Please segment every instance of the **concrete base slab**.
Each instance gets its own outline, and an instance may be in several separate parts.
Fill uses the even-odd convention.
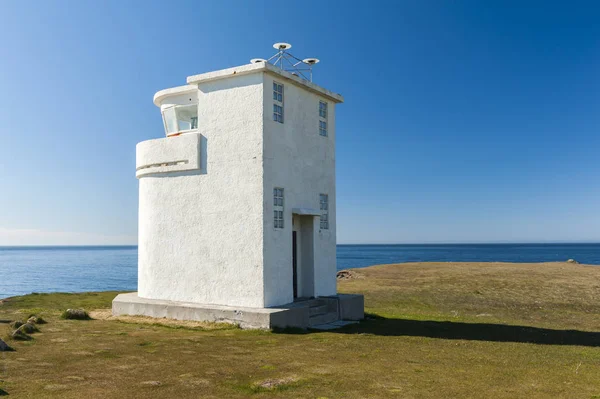
[[[353,324],[357,324],[360,322],[358,321],[353,321],[341,320],[335,322],[324,324],[314,326],[310,327],[311,329],[324,331],[327,330],[332,330],[340,328],[349,325]]]
[[[267,329],[293,327],[305,329],[309,327],[310,313],[310,301],[298,302],[279,307],[265,308],[249,308],[201,304],[163,300],[140,298],[136,292],[120,294],[112,301],[112,312],[114,316],[125,315],[136,315],[160,318],[215,322],[223,322],[236,324],[243,328],[256,329]],[[350,316],[355,320],[364,317],[363,297],[359,295],[344,295],[343,300],[341,296],[326,297],[338,299],[339,306],[337,312],[339,320],[345,314]],[[356,310],[357,305],[362,307]]]

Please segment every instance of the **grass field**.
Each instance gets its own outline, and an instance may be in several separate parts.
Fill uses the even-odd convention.
[[[29,342],[6,341],[17,351],[0,353],[0,388],[12,398],[145,398],[149,397],[172,398],[280,398],[600,398],[600,267],[561,263],[531,264],[481,263],[422,263],[380,266],[354,270],[354,279],[339,281],[339,291],[364,294],[369,320],[332,332],[284,332],[244,331],[228,325],[197,323],[173,323],[157,324],[155,320],[139,318],[112,319],[106,310],[94,311],[90,321],[62,320],[59,313],[67,308],[108,309],[116,292],[76,294],[36,294],[4,300],[0,305],[0,320],[24,320],[30,313],[41,314],[47,321]],[[8,324],[0,324],[4,336],[9,333]]]

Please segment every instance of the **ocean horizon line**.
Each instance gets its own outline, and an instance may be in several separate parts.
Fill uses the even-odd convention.
[[[447,246],[461,246],[484,245],[600,245],[600,241],[561,241],[519,242],[504,241],[500,242],[435,242],[413,243],[337,243],[336,246],[434,246],[438,245]],[[74,245],[64,244],[58,245],[0,245],[0,249],[26,249],[75,248],[137,248],[139,244],[76,244]]]

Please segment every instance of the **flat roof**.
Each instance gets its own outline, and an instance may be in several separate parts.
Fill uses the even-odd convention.
[[[309,90],[317,94],[327,98],[336,103],[342,103],[344,100],[343,96],[328,90],[309,81],[266,62],[262,62],[254,64],[248,64],[240,66],[191,76],[187,77],[187,81],[188,85],[196,85],[200,83],[213,81],[228,78],[234,75],[243,75],[261,72],[269,73],[275,75],[284,80],[290,81]]]

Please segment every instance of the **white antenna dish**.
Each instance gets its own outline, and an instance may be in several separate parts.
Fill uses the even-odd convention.
[[[292,48],[292,45],[288,43],[280,42],[281,43],[275,43],[273,46],[274,49],[282,51],[288,50]]]
[[[269,59],[255,58],[250,61],[252,64],[263,63],[267,63],[279,67],[280,69],[300,78],[311,81],[312,83],[312,70],[315,65],[321,61],[316,58],[306,58],[303,60],[286,51],[291,49],[292,45],[284,42],[274,43],[273,48],[277,49],[277,53],[270,57]]]
[[[310,65],[314,65],[320,62],[320,60],[316,58],[307,58],[301,61],[304,63]]]

